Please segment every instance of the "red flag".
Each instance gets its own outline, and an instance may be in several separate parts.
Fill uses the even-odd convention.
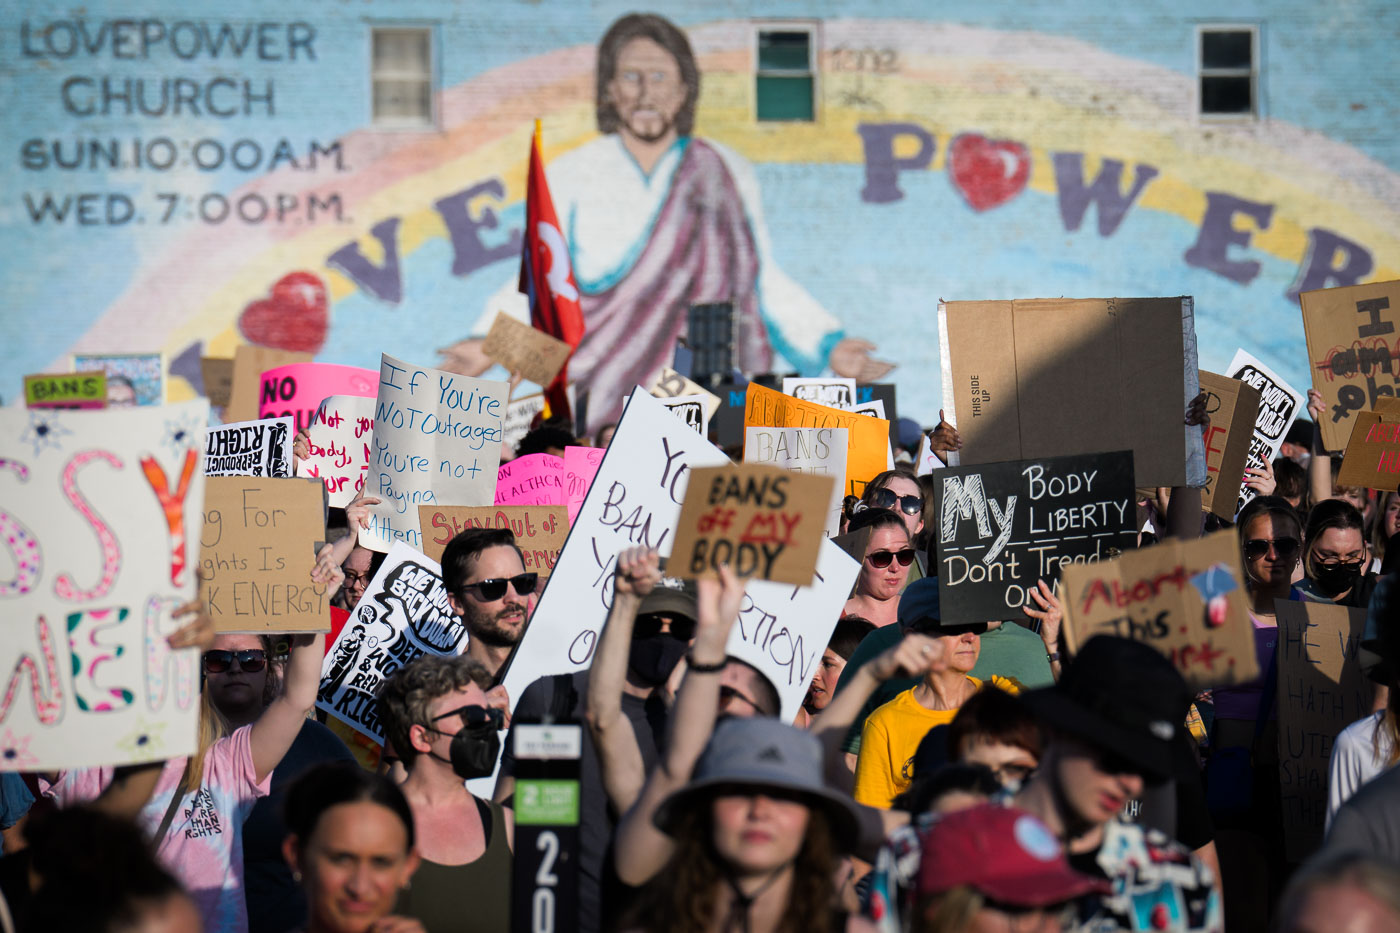
[[[519,290],[528,296],[531,312],[531,322],[534,327],[577,348],[584,331],[584,323],[569,253],[550,194],[541,156],[540,123],[537,119],[528,169],[526,205],[526,228],[523,242]],[[572,417],[565,390],[567,383],[567,362],[544,393],[552,416]]]

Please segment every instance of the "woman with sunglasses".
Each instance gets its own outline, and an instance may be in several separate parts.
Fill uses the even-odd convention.
[[[1331,499],[1316,504],[1309,514],[1304,536],[1305,543],[1304,560],[1305,578],[1296,587],[1307,598],[1355,608],[1366,608],[1376,585],[1377,576],[1371,572],[1370,552],[1365,538],[1363,515],[1352,504],[1340,499]]]
[[[903,520],[911,540],[923,529],[923,491],[910,467],[903,466],[880,473],[869,482],[862,493],[861,502],[866,508],[882,509],[894,512]]]
[[[916,553],[911,546],[906,523],[895,513],[884,509],[874,508],[857,513],[850,522],[848,534],[868,527],[870,532],[854,593],[845,605],[842,614],[861,616],[879,627],[896,623],[900,595],[906,583]]]
[[[464,782],[493,773],[499,753],[500,712],[487,706],[492,677],[483,665],[464,656],[444,656],[425,654],[391,675],[382,685],[377,701],[386,736],[398,752],[408,773],[401,788],[411,810],[421,862],[412,887],[401,892],[395,912],[420,920],[430,933],[503,933],[509,929],[513,822],[513,811],[472,795]]]

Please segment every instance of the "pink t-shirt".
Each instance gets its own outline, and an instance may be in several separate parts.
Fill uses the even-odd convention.
[[[257,799],[270,793],[270,774],[257,783],[250,745],[251,726],[244,726],[212,745],[207,752],[201,787],[185,795],[158,850],[159,859],[181,882],[196,901],[206,930],[245,933],[248,926],[243,883],[242,826]],[[112,780],[112,767],[70,770],[44,792],[62,806],[96,799]],[[157,831],[183,774],[185,757],[166,762],[151,799],[143,809],[138,822],[149,836]]]

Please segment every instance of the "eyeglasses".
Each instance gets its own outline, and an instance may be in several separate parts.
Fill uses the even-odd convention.
[[[450,717],[458,717],[465,728],[470,729],[478,728],[490,724],[498,730],[503,727],[504,721],[502,711],[496,708],[484,707],[478,704],[469,704],[451,710],[430,719],[431,724]],[[428,726],[429,731],[447,734],[441,730]]]
[[[917,632],[935,637],[956,637],[969,633],[980,636],[985,634],[990,628],[990,622],[981,622],[958,625],[945,625],[936,620],[931,623],[915,629]]]
[[[895,552],[887,550],[876,550],[866,555],[866,560],[875,568],[882,569],[890,566],[892,560],[897,559],[900,566],[908,567],[913,561],[917,552],[912,548],[906,548]]]
[[[736,697],[744,702],[755,711],[761,714],[763,711],[757,702],[737,689],[727,685],[720,687],[720,705],[724,706],[730,698]]]
[[[883,509],[894,510],[896,507],[905,514],[913,516],[922,512],[922,501],[920,496],[916,495],[899,496],[892,489],[882,488],[871,494],[869,505]]]
[[[1248,560],[1256,560],[1265,556],[1269,551],[1271,546],[1278,557],[1286,559],[1294,555],[1298,552],[1300,545],[1299,539],[1292,537],[1283,537],[1271,539],[1249,539],[1244,541],[1243,548],[1245,556]]]
[[[534,593],[538,580],[538,573],[528,572],[509,578],[493,578],[463,585],[462,590],[476,589],[483,601],[490,602],[504,597],[508,583],[518,595],[524,596]]]
[[[1012,763],[1005,763],[995,767],[988,766],[992,773],[1000,784],[1005,785],[1014,782],[1019,785],[1023,785],[1037,771],[1037,766]]]
[[[694,620],[681,616],[668,616],[664,614],[648,614],[637,618],[634,623],[633,638],[641,638],[653,636],[662,633],[663,620],[669,619],[669,631],[665,633],[681,641],[689,641],[695,637],[697,624]]]
[[[267,663],[265,650],[259,649],[246,649],[235,651],[215,649],[204,652],[203,658],[204,669],[208,673],[223,673],[229,671],[235,659],[243,672],[257,672],[263,670]]]
[[[1314,557],[1314,561],[1320,567],[1356,569],[1364,563],[1364,554],[1353,554],[1342,556]]]
[[[361,573],[350,570],[343,570],[345,586],[352,586],[363,585],[367,586],[373,576],[368,573]]]

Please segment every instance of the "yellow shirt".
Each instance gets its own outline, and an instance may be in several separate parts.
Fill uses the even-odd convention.
[[[865,722],[856,770],[854,795],[857,803],[889,810],[894,799],[911,785],[911,763],[919,744],[931,729],[952,722],[958,710],[931,710],[921,705],[915,697],[915,687],[901,693],[872,713]],[[995,675],[991,679],[992,685],[1012,694],[1020,694],[1022,685],[1012,678]],[[985,685],[982,680],[969,675],[968,679],[978,691]]]

